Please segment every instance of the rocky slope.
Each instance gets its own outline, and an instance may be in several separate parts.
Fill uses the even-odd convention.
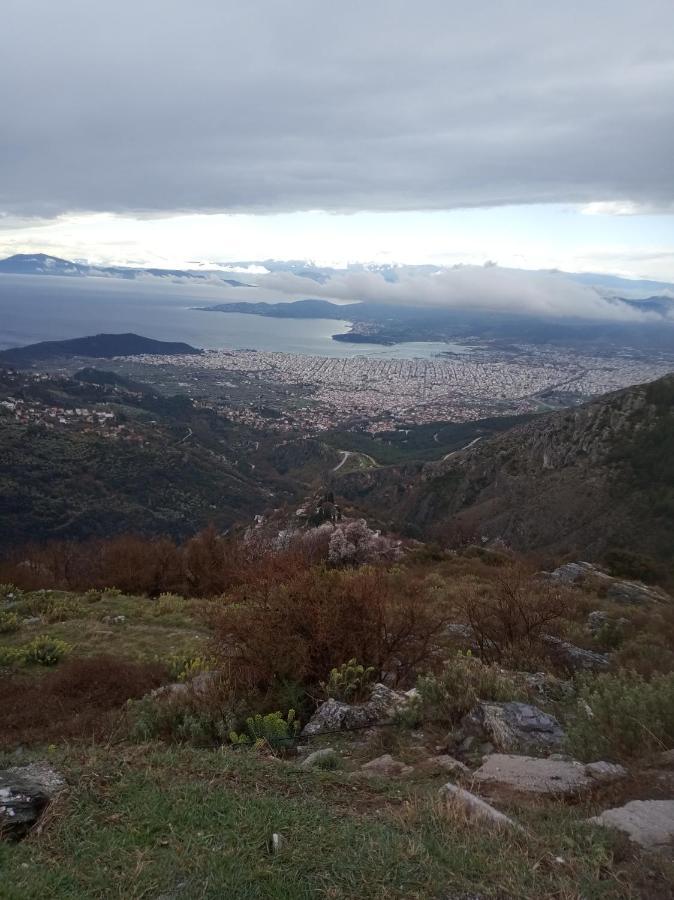
[[[599,556],[609,547],[621,547],[671,562],[674,552],[672,529],[674,522],[674,374],[652,383],[617,392],[583,406],[547,415],[453,454],[441,462],[350,473],[339,479],[334,487],[342,499],[382,519],[382,510],[386,510],[385,525],[425,538],[453,530],[503,539],[518,549],[563,552],[582,551],[585,556]]]

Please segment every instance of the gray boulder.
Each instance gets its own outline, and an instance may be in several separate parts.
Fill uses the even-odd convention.
[[[674,800],[651,800],[643,801],[637,800],[629,802],[623,806],[606,810],[598,816],[587,820],[592,824],[615,828],[627,834],[632,841],[647,849],[669,848],[674,840]]]
[[[479,702],[461,721],[457,739],[462,740],[472,737],[492,745],[495,750],[503,752],[525,752],[548,755],[559,750],[565,738],[565,733],[556,719],[534,706],[515,701],[500,703]]]
[[[24,837],[37,821],[49,802],[66,787],[65,779],[49,765],[45,763],[33,763],[26,766],[8,768],[0,771],[0,836],[15,840]]]
[[[373,725],[390,723],[396,714],[414,702],[416,695],[415,690],[405,693],[395,691],[383,684],[375,684],[367,702],[360,704],[349,704],[330,698],[320,705],[302,731],[302,735],[310,737],[314,735],[359,729]]]
[[[521,793],[562,797],[573,796],[588,792],[599,783],[605,783],[626,777],[627,773],[623,767],[601,762],[585,765],[574,760],[545,758],[545,759],[509,754],[494,754],[487,757],[483,765],[472,775],[477,783],[504,787]]]
[[[542,639],[546,645],[552,658],[571,672],[590,671],[594,672],[606,669],[609,665],[609,659],[608,655],[585,649],[551,635],[544,635]]]

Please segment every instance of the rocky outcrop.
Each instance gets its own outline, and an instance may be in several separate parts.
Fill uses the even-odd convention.
[[[606,810],[596,817],[587,820],[592,824],[618,829],[628,835],[632,841],[647,849],[670,848],[674,837],[674,800],[636,800],[619,807]]]
[[[609,659],[608,655],[584,649],[564,640],[551,635],[544,635],[542,639],[548,650],[550,657],[571,673],[586,671],[593,672],[601,671],[609,667]]]
[[[390,723],[396,714],[414,701],[416,694],[415,690],[405,693],[395,691],[380,683],[374,686],[367,702],[360,704],[349,704],[330,698],[320,705],[301,733],[305,738],[320,734],[359,729],[374,725]]]
[[[384,522],[389,531],[404,528],[425,539],[446,527],[457,531],[473,529],[478,522],[481,536],[489,539],[501,538],[515,550],[543,550],[548,554],[579,553],[600,558],[608,549],[623,546],[636,554],[644,554],[669,565],[671,542],[668,518],[652,516],[652,499],[667,485],[668,473],[664,466],[642,473],[640,447],[647,451],[653,440],[664,452],[671,444],[669,425],[674,389],[674,377],[670,375],[650,384],[631,387],[580,406],[538,416],[527,423],[464,448],[440,462],[363,470],[336,478],[335,490],[343,500]]]
[[[587,581],[594,581],[604,591],[607,598],[619,602],[634,604],[640,604],[650,602],[666,602],[669,598],[662,591],[645,585],[640,582],[616,578],[609,575],[591,563],[583,561],[566,563],[549,573],[548,577],[555,581],[566,584],[582,584]]]
[[[532,705],[513,701],[501,703],[480,702],[463,719],[455,739],[464,743],[464,749],[470,749],[470,739],[490,744],[495,749],[502,752],[520,752],[547,755],[560,749],[565,737],[563,729],[555,718]]]
[[[598,784],[618,780],[627,776],[627,772],[623,767],[602,762],[585,765],[577,761],[557,758],[537,758],[526,756],[503,754],[494,754],[487,757],[482,766],[472,774],[477,784],[494,785],[522,793],[549,796],[567,797],[586,793]]]
[[[617,629],[623,629],[629,625],[629,620],[623,617],[614,618],[607,612],[603,610],[594,610],[589,613],[587,617],[587,631],[594,636],[599,635],[604,628],[611,627]]]
[[[24,837],[37,821],[51,800],[65,789],[66,783],[64,778],[50,766],[44,763],[34,763],[23,767],[16,767],[0,770],[0,836],[15,840]]]

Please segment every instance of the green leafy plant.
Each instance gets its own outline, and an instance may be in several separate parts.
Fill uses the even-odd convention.
[[[16,613],[0,610],[0,634],[7,634],[15,632],[20,628],[20,621],[19,617]]]
[[[623,670],[614,674],[603,674],[593,678],[587,678],[581,686],[575,719],[568,728],[569,745],[574,754],[586,759],[609,758],[625,758],[674,747],[674,673],[655,675],[649,680],[633,671]]]
[[[365,667],[357,663],[357,659],[353,658],[338,667],[332,669],[327,682],[321,682],[321,688],[325,696],[344,702],[356,702],[365,697],[374,680],[375,671],[373,667]]]
[[[8,667],[23,663],[23,658],[19,648],[3,647],[0,646],[0,667]]]
[[[128,710],[130,725],[129,731],[131,739],[143,742],[156,739],[192,744],[198,746],[211,746],[224,743],[235,719],[233,714],[229,708],[195,698],[168,700],[158,700],[148,697],[128,703]]]
[[[522,693],[513,679],[495,664],[488,665],[469,653],[459,653],[447,660],[440,675],[429,675],[420,677],[416,683],[420,698],[422,716],[426,720],[450,723],[458,720],[474,706],[478,700],[508,701],[520,698]]]
[[[82,618],[86,616],[86,609],[82,603],[72,598],[62,598],[58,599],[49,599],[38,612],[43,620],[48,623],[54,623],[74,619]]]
[[[321,757],[315,762],[315,768],[325,771],[333,771],[339,769],[341,766],[341,758],[337,752],[334,751]]]
[[[55,665],[66,655],[71,651],[71,646],[65,642],[47,635],[43,635],[37,637],[30,642],[19,649],[26,664],[29,665],[33,664],[45,666],[51,666]]]
[[[185,682],[204,672],[212,670],[214,666],[214,662],[210,657],[197,655],[185,654],[175,654],[169,658],[166,662],[167,667],[170,678],[174,681]]]
[[[268,748],[274,751],[287,749],[295,742],[300,726],[295,717],[295,712],[292,708],[284,719],[282,712],[275,712],[264,715],[257,714],[246,719],[247,733],[238,733],[233,730],[229,733],[230,742],[236,746],[253,746],[253,749],[263,749]]]
[[[185,599],[179,595],[171,593],[161,593],[154,606],[154,613],[156,616],[171,615],[182,610],[186,603]]]

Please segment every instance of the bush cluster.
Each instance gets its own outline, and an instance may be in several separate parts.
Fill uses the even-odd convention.
[[[14,747],[18,744],[36,742],[43,743],[76,738],[102,738],[108,735],[115,723],[117,711],[122,710],[128,699],[142,696],[161,684],[166,678],[165,670],[160,665],[131,662],[107,656],[85,658],[69,658],[57,668],[47,672],[40,679],[19,672],[5,677],[0,695],[0,746]]]
[[[239,747],[252,747],[257,750],[286,751],[295,744],[300,726],[293,709],[290,709],[285,717],[278,711],[264,715],[258,714],[246,718],[246,732],[240,734],[233,730],[228,734],[231,743]]]
[[[635,672],[624,670],[587,679],[580,690],[576,716],[569,730],[569,743],[574,753],[585,759],[620,759],[674,747],[674,673],[655,675],[649,680]]]
[[[514,679],[495,664],[487,664],[470,654],[457,653],[447,661],[439,674],[423,676],[418,679],[417,686],[421,704],[421,715],[424,720],[448,724],[455,723],[475,706],[478,700],[505,701],[522,699],[522,693]]]
[[[481,658],[487,662],[511,665],[515,668],[534,668],[547,653],[542,637],[554,629],[564,615],[568,613],[569,601],[565,591],[556,585],[533,578],[531,572],[521,564],[513,563],[501,569],[489,585],[477,585],[466,590],[461,601],[462,614],[470,627]]]
[[[41,635],[26,644],[16,647],[0,647],[0,666],[9,666],[13,667],[29,665],[54,666],[71,651],[71,646],[65,642],[47,635]]]
[[[426,665],[447,623],[447,612],[419,591],[414,580],[394,572],[366,567],[355,570],[338,570],[315,567],[279,583],[271,580],[245,585],[211,608],[211,613],[216,639],[216,650],[229,666],[235,684],[264,690],[276,682],[297,683],[316,692],[323,680],[346,660],[356,659],[372,670],[376,681],[386,677],[395,684],[413,679],[422,664]]]
[[[320,685],[325,698],[332,698],[339,701],[353,703],[365,699],[367,693],[374,681],[374,668],[361,665],[353,658],[340,666],[332,669],[328,680]]]

